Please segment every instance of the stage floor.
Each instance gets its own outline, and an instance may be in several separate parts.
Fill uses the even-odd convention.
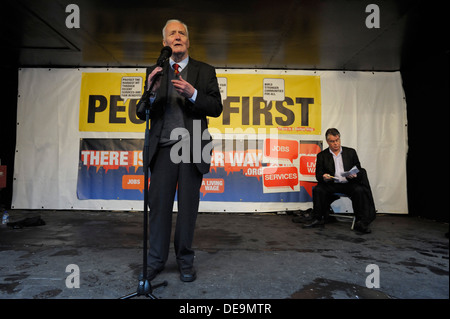
[[[301,224],[293,223],[291,215],[263,214],[202,214],[198,216],[194,245],[196,253],[197,280],[191,283],[180,282],[172,243],[169,259],[165,269],[151,284],[166,280],[169,285],[153,290],[154,296],[165,299],[349,299],[449,299],[449,241],[444,234],[449,231],[448,224],[408,216],[390,215],[379,215],[372,225],[372,234],[359,235],[350,229],[350,222],[337,222],[328,224],[322,229],[302,229]],[[14,210],[10,212],[12,222],[27,217],[40,215],[47,225],[14,229],[1,225],[0,230],[0,298],[5,299],[106,299],[113,299],[136,292],[142,265],[142,212],[48,211],[28,211]],[[79,268],[79,288],[69,288],[76,283],[76,279],[69,282],[74,267]],[[376,274],[379,274],[379,288],[366,286],[377,285]]]

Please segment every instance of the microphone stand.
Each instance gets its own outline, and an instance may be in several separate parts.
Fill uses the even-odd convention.
[[[162,71],[154,75],[154,77],[151,86],[142,96],[139,103],[144,103],[146,116],[146,123],[145,136],[143,160],[144,176],[144,200],[143,229],[144,227],[143,236],[143,272],[139,279],[138,287],[136,292],[121,297],[120,299],[129,299],[138,296],[145,296],[152,299],[157,299],[157,297],[152,294],[153,288],[157,288],[163,286],[167,286],[167,281],[152,286],[150,282],[147,278],[147,249],[148,227],[148,201],[149,185],[148,181],[149,169],[148,157],[150,132],[149,126],[150,104],[149,97],[154,85],[157,81],[158,77],[162,75]]]

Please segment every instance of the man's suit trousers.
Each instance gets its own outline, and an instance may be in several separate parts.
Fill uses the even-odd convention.
[[[339,183],[329,182],[327,183],[318,183],[318,185],[313,188],[313,198],[314,212],[318,218],[325,217],[329,213],[330,205],[337,198],[332,194],[337,193],[341,193],[345,194],[351,198],[353,210],[357,221],[361,221],[367,225],[375,218],[375,213],[371,206],[372,201],[371,198],[371,190],[360,183],[356,182],[344,183]]]
[[[171,146],[159,148],[150,165],[149,214],[149,243],[148,266],[154,269],[159,269],[163,268],[168,258],[171,236],[173,208],[175,195],[177,190],[178,209],[174,240],[174,245],[178,266],[183,269],[192,267],[194,260],[194,252],[192,249],[192,245],[199,203],[200,188],[203,176],[198,170],[194,163],[173,163],[170,157]]]

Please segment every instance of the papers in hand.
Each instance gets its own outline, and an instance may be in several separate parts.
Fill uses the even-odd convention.
[[[342,173],[341,174],[342,177],[347,177],[351,175],[356,175],[359,171],[359,169],[355,166],[350,169],[352,170],[346,171]]]

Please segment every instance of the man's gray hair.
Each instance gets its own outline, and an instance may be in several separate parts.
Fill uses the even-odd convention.
[[[168,20],[162,30],[163,39],[165,40],[165,33],[167,25],[171,23],[176,22],[181,23],[184,27],[186,31],[186,35],[189,39],[189,33],[187,25],[181,21],[177,19],[172,19]]]

